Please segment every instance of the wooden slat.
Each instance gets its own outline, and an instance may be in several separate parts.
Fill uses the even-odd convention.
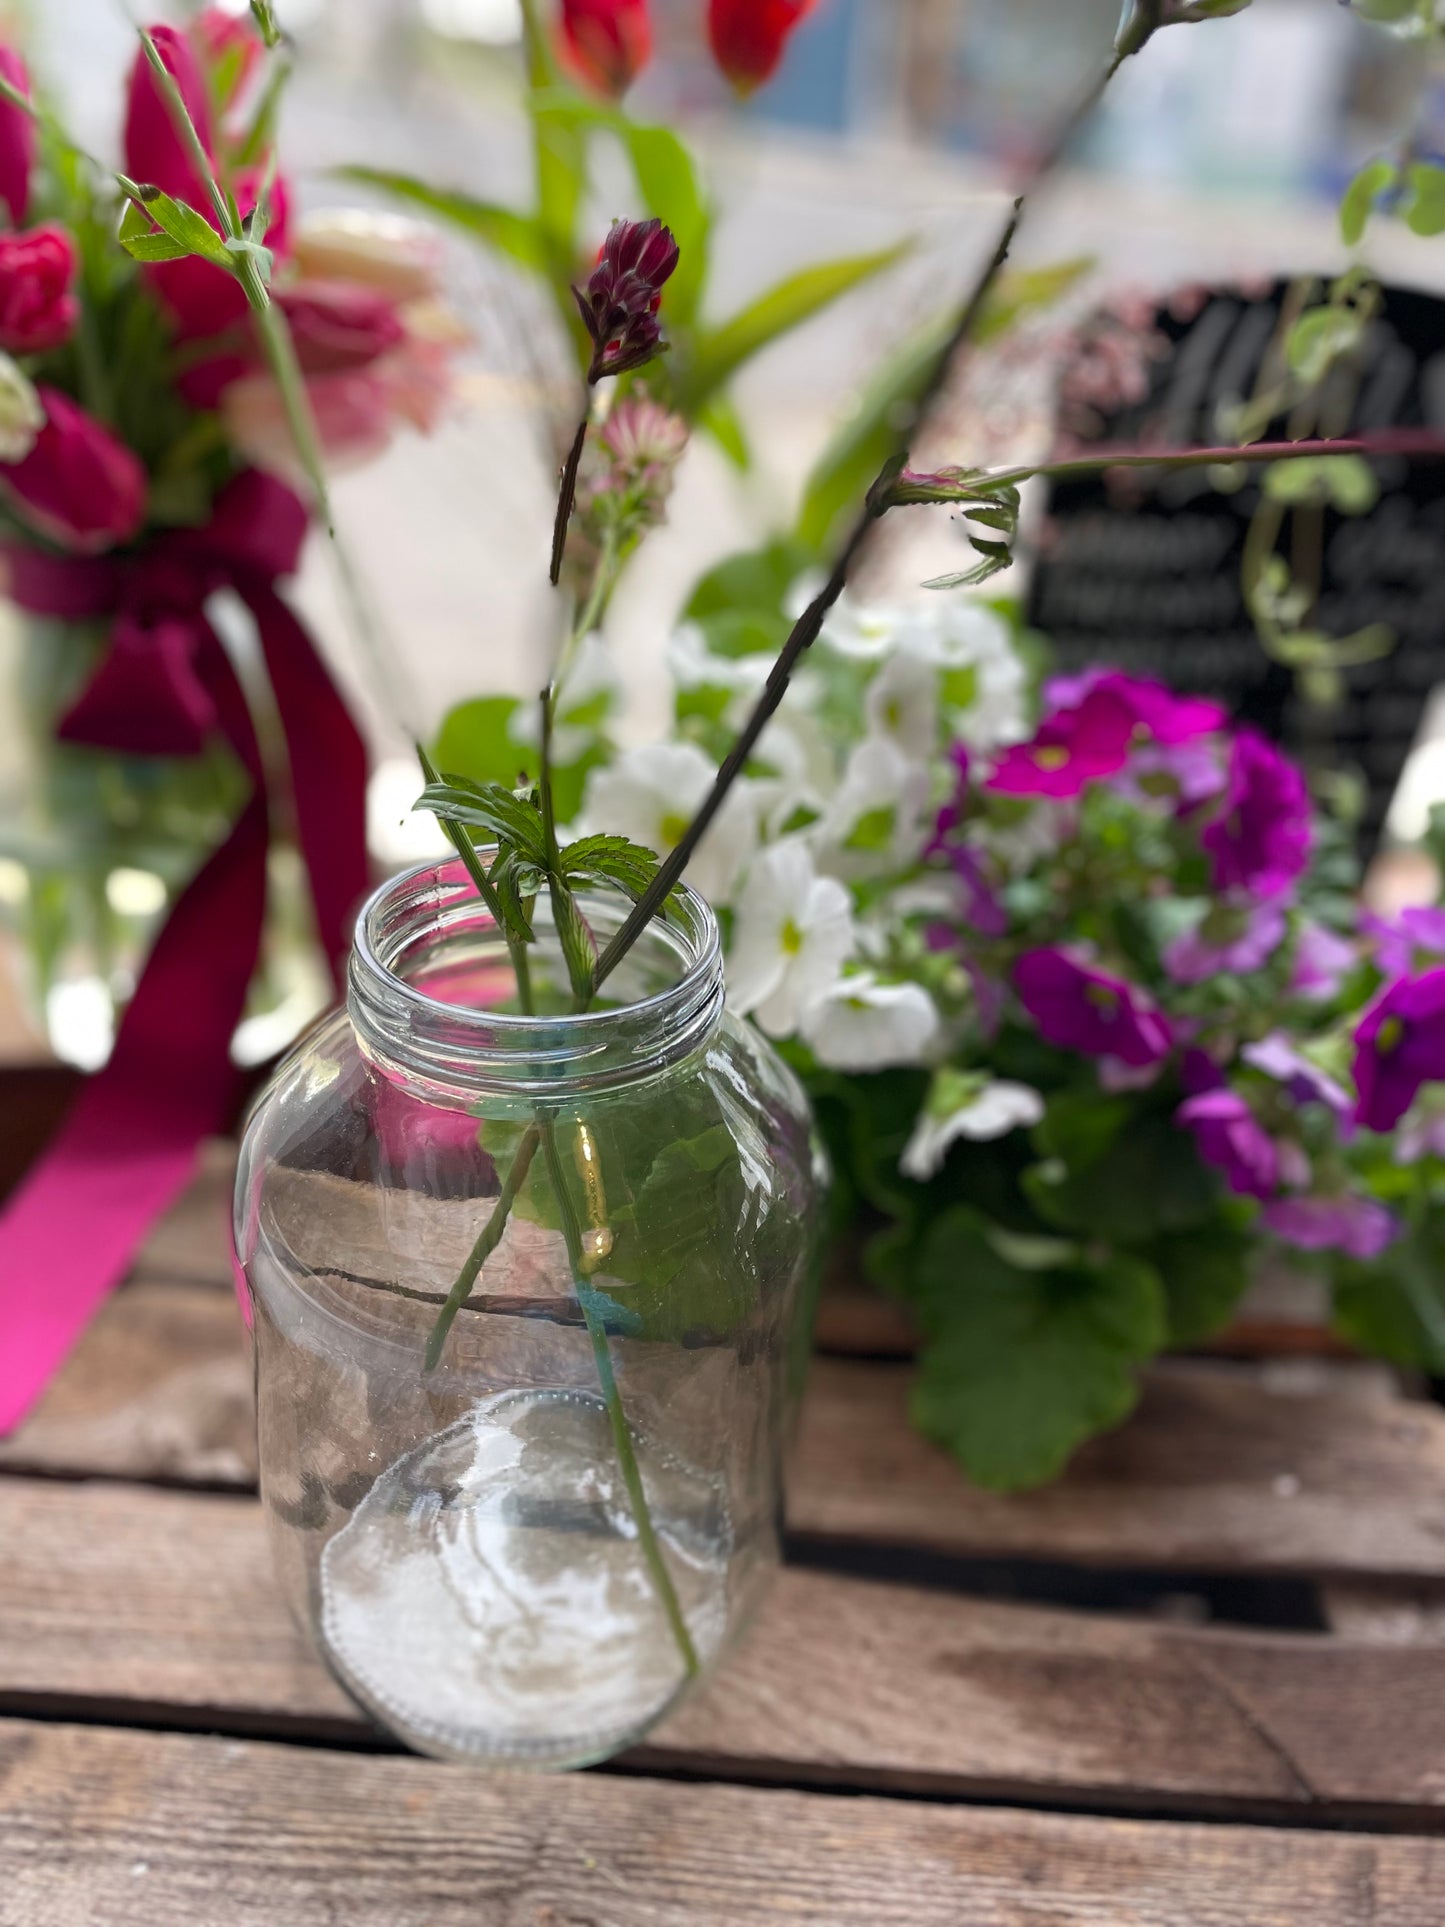
[[[230,1252],[230,1213],[236,1161],[236,1143],[229,1139],[213,1139],[203,1145],[196,1177],[169,1212],[152,1230],[136,1259],[136,1274],[142,1278],[212,1284],[231,1290],[233,1283]]]
[[[588,1774],[547,1780],[475,1775],[431,1763],[178,1735],[4,1722],[0,1727],[0,1922],[30,1927],[453,1927],[956,1927],[1437,1927],[1445,1881],[1445,1841],[1091,1819]]]
[[[950,1456],[921,1439],[907,1421],[910,1372],[903,1366],[817,1361],[805,1412],[788,1516],[795,1530],[824,1537],[923,1546],[954,1554],[1171,1569],[1317,1574],[1345,1572],[1440,1576],[1445,1570],[1445,1410],[1393,1396],[1372,1368],[1317,1364],[1276,1368],[1193,1362],[1161,1363],[1147,1377],[1142,1404],[1127,1425],[1083,1449],[1065,1477],[1040,1492],[1001,1498],[965,1486]]]
[[[748,1639],[713,1688],[651,1738],[647,1760],[719,1774],[980,1796],[1224,1813],[1385,1814],[1445,1822],[1445,1651],[1379,1651],[1319,1637],[1196,1630],[1007,1605],[793,1570],[782,1573]],[[82,1486],[0,1479],[0,1543],[9,1549],[0,1595],[0,1710],[213,1725],[229,1731],[359,1737],[369,1729],[296,1631],[273,1583],[259,1504],[118,1485]]]
[[[963,1557],[1004,1557],[1158,1569],[1430,1578],[1445,1576],[1445,1410],[1398,1397],[1374,1368],[1313,1364],[1271,1368],[1193,1362],[1162,1364],[1151,1374],[1140,1410],[1122,1430],[1085,1448],[1066,1477],[1041,1493],[1005,1498],[971,1489],[949,1456],[918,1436],[907,1420],[908,1366],[821,1359],[813,1367],[790,1499],[793,1530],[821,1538],[926,1548]],[[31,1419],[0,1447],[0,1469],[246,1485],[254,1471],[249,1381],[241,1328],[229,1293],[154,1282],[129,1286],[109,1302]]]

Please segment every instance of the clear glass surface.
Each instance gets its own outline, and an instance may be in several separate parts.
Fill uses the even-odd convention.
[[[690,893],[647,933],[608,982],[604,1008],[574,1017],[540,900],[530,969],[537,1017],[518,1015],[507,951],[458,865],[442,863],[399,877],[374,897],[359,926],[347,1004],[303,1040],[257,1106],[237,1175],[236,1230],[255,1334],[262,1491],[287,1596],[336,1676],[383,1723],[418,1750],[490,1765],[568,1766],[599,1759],[636,1740],[717,1664],[777,1562],[783,1456],[816,1259],[822,1172],[805,1100],[793,1076],[764,1041],[725,1012],[716,924]],[[629,906],[601,896],[581,906],[604,943]]]

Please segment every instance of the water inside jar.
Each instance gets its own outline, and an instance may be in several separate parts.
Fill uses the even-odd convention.
[[[482,1401],[463,1419],[387,1468],[321,1559],[321,1634],[329,1659],[351,1691],[419,1750],[477,1761],[575,1766],[608,1755],[650,1724],[687,1683],[684,1665],[643,1556],[602,1397],[572,1390],[516,1390]],[[732,1530],[721,1483],[680,1462],[634,1430],[634,1446],[658,1539],[700,1661],[705,1668],[726,1635]]]

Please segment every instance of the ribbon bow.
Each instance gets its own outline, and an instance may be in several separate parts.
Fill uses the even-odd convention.
[[[366,890],[364,745],[307,632],[277,592],[277,579],[295,572],[308,518],[299,497],[275,479],[252,469],[223,488],[205,528],[166,532],[129,557],[57,557],[18,546],[6,551],[9,595],[31,613],[72,620],[110,617],[109,648],[59,728],[61,738],[136,754],[193,754],[218,730],[251,779],[249,798],[228,836],[183,891],[153,946],[105,1067],[89,1080],[52,1143],[0,1216],[0,1436],[14,1427],[29,1409],[109,1291],[123,1277],[147,1232],[192,1178],[201,1140],[226,1126],[239,1090],[229,1048],[258,959],[264,919],[269,812],[262,759],[248,705],[232,665],[204,610],[208,596],[222,587],[233,590],[253,614],[288,748],[300,848],[307,868],[320,939],[340,987],[355,908]]]

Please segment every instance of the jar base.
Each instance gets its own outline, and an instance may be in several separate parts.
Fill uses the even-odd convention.
[[[595,1763],[635,1741],[664,1715],[689,1681],[644,1559],[602,1397],[570,1389],[516,1389],[479,1402],[466,1417],[389,1466],[323,1553],[320,1568],[320,1636],[326,1656],[347,1690],[405,1742],[420,1752],[481,1765],[556,1769]],[[728,1574],[733,1538],[723,1486],[664,1451],[635,1428],[631,1434],[659,1545],[703,1667],[723,1644],[729,1621]]]

